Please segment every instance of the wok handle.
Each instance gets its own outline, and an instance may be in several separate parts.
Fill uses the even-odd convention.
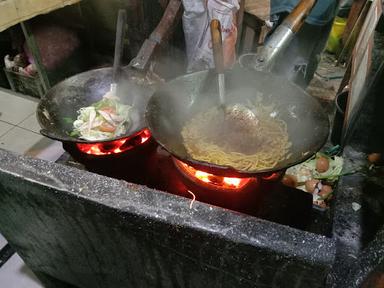
[[[112,77],[113,83],[117,83],[119,78],[121,63],[122,53],[124,45],[124,40],[126,28],[126,22],[127,18],[125,9],[120,9],[118,13],[118,15],[116,31],[115,50],[114,55],[113,72]]]
[[[223,74],[224,72],[224,66],[223,47],[222,40],[221,25],[220,21],[216,19],[213,19],[210,24],[211,35],[212,39],[212,44],[213,54],[214,58],[215,68],[218,74]]]
[[[305,20],[317,2],[317,0],[301,0],[298,4],[293,10],[285,19],[282,24],[288,27],[295,33],[299,31]]]
[[[131,62],[129,66],[142,71],[145,71],[148,67],[155,53],[159,50],[160,46],[165,46],[164,43],[169,40],[169,39],[175,31],[182,14],[182,4],[180,0],[170,0],[164,13],[159,23],[155,29],[141,47],[141,48],[137,55]]]

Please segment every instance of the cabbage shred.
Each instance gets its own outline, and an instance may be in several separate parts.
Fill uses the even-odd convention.
[[[119,103],[118,98],[110,98],[104,97],[103,99],[90,106],[79,109],[77,119],[73,123],[73,130],[70,136],[75,136],[81,139],[92,141],[106,140],[108,139],[117,137],[126,133],[131,124],[130,116],[131,106]]]

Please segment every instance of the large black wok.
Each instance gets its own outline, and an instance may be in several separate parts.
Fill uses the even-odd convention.
[[[248,177],[253,174],[266,173],[283,170],[309,158],[323,146],[329,133],[329,123],[328,118],[318,102],[297,86],[286,79],[275,75],[269,72],[283,50],[290,42],[295,32],[299,30],[316,1],[301,0],[297,6],[278,28],[274,34],[255,58],[256,63],[249,65],[253,69],[237,67],[221,75],[224,71],[223,66],[220,24],[217,20],[212,20],[211,27],[213,49],[216,71],[203,71],[184,76],[169,82],[156,92],[149,101],[146,112],[146,118],[150,129],[155,140],[176,157],[198,169],[219,175],[230,176]],[[248,137],[250,133],[257,131],[253,120],[249,119],[250,112],[253,116],[252,108],[257,115],[258,104],[274,107],[270,114],[270,120],[275,117],[285,121],[287,125],[289,136],[289,140],[292,144],[289,152],[291,156],[277,163],[273,168],[253,171],[243,171],[227,166],[220,166],[215,164],[199,161],[189,155],[184,145],[181,133],[182,128],[196,115],[213,107],[220,107],[222,116],[217,116],[214,123],[207,122],[209,134],[214,135],[216,145],[231,143],[231,152],[238,152],[248,155],[255,154],[260,151],[260,146],[255,142],[255,138]],[[225,111],[234,111],[232,107],[241,107],[240,119],[238,112],[235,119],[231,119],[233,113]],[[226,125],[234,121],[240,121],[241,125]],[[204,131],[196,131],[204,136]],[[220,75],[218,79],[216,72]]]
[[[181,131],[184,125],[199,112],[207,110],[211,107],[217,107],[219,102],[216,71],[204,71],[186,75],[171,81],[161,87],[150,99],[146,111],[146,117],[148,125],[154,139],[173,155],[184,162],[189,164],[198,169],[219,175],[228,176],[248,177],[254,174],[271,172],[283,170],[298,163],[305,161],[320,149],[326,141],[329,131],[329,119],[318,102],[299,87],[284,78],[268,73],[237,67],[225,73],[227,97],[227,105],[236,104],[248,105],[249,101],[261,100],[264,105],[274,105],[273,113],[288,124],[289,139],[292,143],[290,150],[292,156],[287,160],[280,161],[274,168],[255,171],[240,171],[228,166],[220,166],[195,160],[188,154],[184,146]],[[226,137],[231,137],[233,131],[225,131],[222,136],[224,142]],[[258,152],[255,146],[253,152]]]

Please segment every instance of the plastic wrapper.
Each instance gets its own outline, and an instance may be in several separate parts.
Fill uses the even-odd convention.
[[[185,36],[188,61],[187,71],[190,72],[208,69],[214,67],[210,29],[210,20],[217,19],[221,22],[222,30],[224,58],[224,63],[226,67],[230,67],[234,62],[236,58],[235,50],[237,37],[236,12],[239,10],[239,0],[182,0],[184,6],[183,25]]]

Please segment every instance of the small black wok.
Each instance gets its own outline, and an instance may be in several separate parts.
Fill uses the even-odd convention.
[[[121,72],[121,79],[126,79],[117,85],[119,90],[125,93],[118,93],[122,103],[134,106],[131,118],[132,125],[125,134],[113,139],[107,139],[103,141],[89,141],[80,139],[69,135],[73,128],[73,121],[77,119],[77,111],[83,107],[89,106],[102,99],[103,95],[109,91],[112,81],[112,68],[102,68],[89,71],[73,76],[54,86],[39,103],[37,111],[37,116],[39,123],[42,128],[41,133],[50,138],[64,142],[87,143],[96,143],[112,141],[130,136],[146,127],[143,112],[150,96],[153,91],[151,87],[136,84],[132,79],[132,71],[126,69]]]
[[[225,72],[227,100],[227,105],[241,104],[249,105],[249,101],[260,101],[265,105],[274,105],[273,114],[287,123],[289,136],[292,146],[289,151],[292,155],[289,159],[281,161],[274,167],[270,169],[251,171],[241,171],[228,166],[222,166],[195,160],[186,151],[181,134],[182,129],[187,122],[197,114],[210,108],[218,106],[218,93],[217,76],[215,71],[207,71],[197,72],[174,79],[161,87],[150,99],[146,111],[146,117],[150,131],[155,140],[178,159],[200,170],[219,175],[236,177],[249,177],[255,174],[279,171],[304,161],[313,155],[325,144],[329,131],[329,119],[318,102],[299,87],[284,78],[272,74],[239,67]],[[222,135],[224,142],[226,137],[231,137],[232,131],[228,131]],[[253,152],[258,152],[255,146]]]

